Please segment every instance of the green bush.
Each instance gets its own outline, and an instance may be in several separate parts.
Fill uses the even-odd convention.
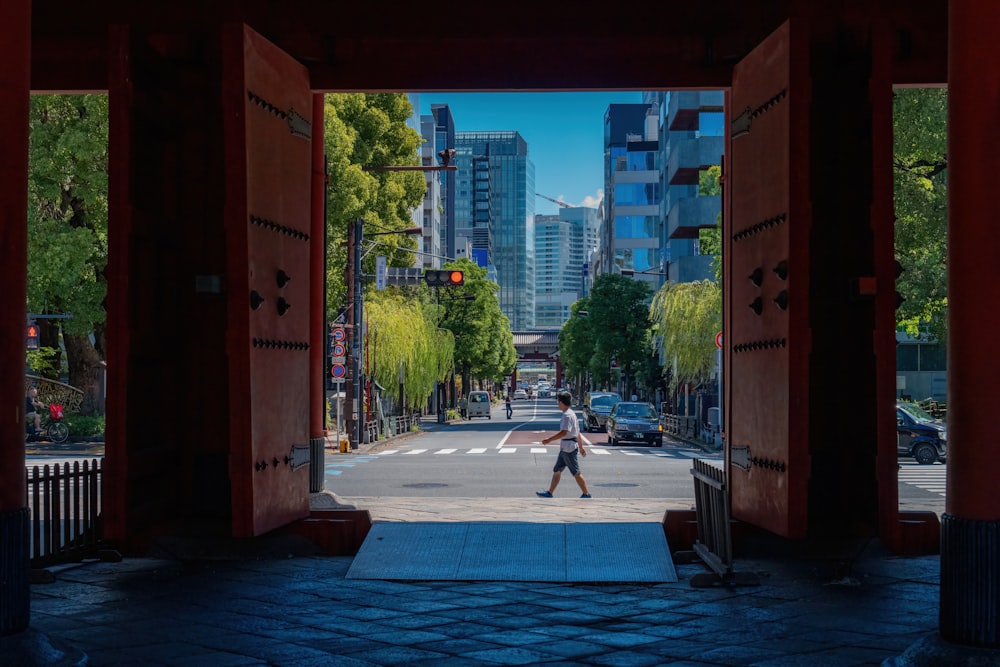
[[[102,416],[86,416],[75,413],[66,413],[64,420],[69,428],[70,436],[88,437],[89,436],[103,436],[105,432],[105,418]]]

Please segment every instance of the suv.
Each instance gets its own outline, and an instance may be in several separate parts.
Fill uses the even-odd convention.
[[[583,425],[585,431],[598,431],[605,428],[607,418],[615,404],[621,401],[620,395],[613,392],[588,392],[585,397],[583,408]]]
[[[896,404],[897,434],[897,452],[899,456],[912,456],[919,464],[931,464],[939,460],[946,461],[947,435],[946,425],[933,417],[914,403],[901,402]]]

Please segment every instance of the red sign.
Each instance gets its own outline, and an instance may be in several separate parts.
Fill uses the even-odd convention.
[[[718,348],[721,349],[723,348],[723,332],[719,331],[715,338],[715,342]]]
[[[331,368],[331,376],[336,379],[343,379],[346,375],[346,367],[342,364],[333,364]]]

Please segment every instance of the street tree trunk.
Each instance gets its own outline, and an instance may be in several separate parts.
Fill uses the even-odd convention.
[[[69,369],[69,384],[84,391],[84,395],[80,410],[81,414],[93,416],[100,414],[100,376],[102,371],[100,363],[102,360],[88,335],[70,334],[64,333],[63,337]]]

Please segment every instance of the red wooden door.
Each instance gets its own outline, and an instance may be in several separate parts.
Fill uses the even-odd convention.
[[[808,71],[805,45],[788,21],[735,66],[731,94],[727,181],[728,218],[724,234],[726,269],[724,313],[727,459],[731,491],[732,516],[790,538],[804,537],[807,531],[809,466],[808,442],[809,360],[810,350],[808,249],[811,215],[808,193]]]
[[[226,172],[227,290],[229,297],[227,350],[230,357],[230,472],[232,483],[233,535],[256,536],[309,514],[308,432],[309,420],[309,247],[322,239],[310,239],[311,101],[308,72],[301,64],[250,29],[241,25],[225,27],[223,64]]]

